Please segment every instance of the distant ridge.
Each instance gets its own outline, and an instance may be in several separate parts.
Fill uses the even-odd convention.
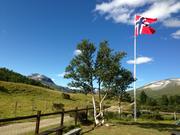
[[[66,92],[73,92],[73,90],[72,90],[67,87],[60,86],[55,84],[52,79],[44,75],[38,73],[34,73],[30,75],[29,74],[28,78],[41,82],[41,83],[50,87],[54,89],[60,90]]]
[[[33,74],[28,76],[28,78],[38,81],[39,81],[44,84],[47,85],[55,85],[55,84],[52,80],[52,79],[44,75],[42,75],[38,73],[33,73]]]
[[[19,83],[29,84],[32,85],[44,87],[48,88],[48,87],[40,82],[29,78],[19,73],[15,72],[12,70],[10,70],[6,68],[0,68],[0,81],[12,82]]]
[[[152,97],[159,97],[163,95],[171,96],[176,95],[180,95],[180,78],[169,78],[171,79],[166,79],[158,81],[152,82],[137,89],[137,95],[139,95],[141,91],[145,91],[146,93],[147,94]],[[133,90],[129,91],[131,93],[131,95],[133,94]]]
[[[54,89],[66,92],[74,92],[75,90],[70,89],[67,87],[60,86],[55,84],[52,79],[44,75],[42,75],[38,73],[34,73],[28,76],[23,75],[7,68],[3,67],[1,67],[0,70],[0,81],[12,82],[17,83],[22,83],[32,85],[38,86],[51,89]]]

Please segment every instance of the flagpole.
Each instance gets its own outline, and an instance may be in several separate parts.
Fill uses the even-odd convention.
[[[135,123],[137,119],[136,113],[137,115],[136,104],[136,48],[137,44],[136,46],[137,41],[136,37],[137,39],[136,34],[136,14],[135,17],[134,24],[135,22],[134,27],[134,81],[135,79],[134,84],[134,119]]]

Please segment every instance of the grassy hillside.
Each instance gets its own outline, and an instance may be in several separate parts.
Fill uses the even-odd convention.
[[[91,105],[91,95],[77,94],[70,94],[71,98],[70,100],[66,99],[63,99],[62,94],[62,92],[57,91],[40,87],[29,85],[28,84],[16,83],[0,81],[0,118],[19,116],[35,114],[37,110],[41,110],[42,112],[43,113],[52,112],[56,110],[52,109],[52,104],[55,103],[60,103],[64,104],[65,108],[66,109],[75,108],[76,106],[80,108],[80,107],[84,107],[87,105]],[[17,103],[17,110],[16,107],[16,101]]]
[[[40,82],[29,78],[25,76],[13,71],[6,68],[0,68],[0,81],[5,81],[10,82],[21,83],[28,84],[32,85],[39,86],[47,88],[49,88],[49,87],[45,85]]]

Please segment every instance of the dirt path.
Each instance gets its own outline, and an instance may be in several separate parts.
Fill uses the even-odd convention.
[[[20,123],[12,124],[0,127],[0,135],[25,135],[29,133],[29,132],[33,132],[35,129],[35,122],[26,122],[24,123]],[[54,118],[44,119],[40,121],[40,128],[44,128],[50,126],[55,125],[60,123],[60,117],[56,117],[58,118]],[[72,119],[71,117],[67,116],[64,117],[64,122],[69,121]]]

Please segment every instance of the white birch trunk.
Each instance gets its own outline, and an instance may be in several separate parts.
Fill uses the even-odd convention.
[[[99,109],[100,107],[99,111],[100,110],[98,114],[97,115],[96,108],[96,107],[94,95],[92,97],[94,112],[94,118],[96,126],[99,125],[103,125],[104,123],[104,117],[102,109],[102,103],[104,100],[107,94],[107,92],[105,95],[101,100],[99,104]]]

